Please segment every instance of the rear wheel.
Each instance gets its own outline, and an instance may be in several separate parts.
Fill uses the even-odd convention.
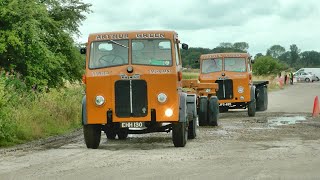
[[[190,120],[192,121],[189,121],[188,132],[188,139],[194,139],[196,137],[197,121],[196,122],[197,118],[195,117],[194,117],[193,113],[189,113],[188,116],[188,120]]]
[[[248,116],[253,117],[255,116],[256,110],[256,100],[254,100],[248,103]]]
[[[199,102],[199,126],[203,126],[207,125],[207,116],[208,112],[207,114],[208,102],[208,98],[206,97],[200,97]]]
[[[116,131],[114,127],[106,127],[105,133],[108,140],[109,139],[114,140],[116,137]]]
[[[208,106],[208,121],[210,126],[218,126],[219,109],[218,97],[214,96],[210,98]]]
[[[256,110],[259,111],[263,111],[267,110],[268,104],[268,96],[267,87],[260,87],[259,90],[259,95],[256,102]]]
[[[188,131],[187,120],[186,122],[182,122],[174,123],[172,129],[172,136],[173,142],[175,147],[184,147],[186,144],[188,136]]]
[[[116,133],[112,130],[107,130],[106,133],[107,139],[109,139],[114,140],[116,137]]]
[[[90,124],[88,125],[83,125],[83,127],[84,137],[87,148],[96,149],[98,148],[100,143],[101,137],[101,125],[94,125]]]
[[[119,128],[118,132],[117,133],[119,139],[121,140],[125,140],[128,136],[128,130],[130,129],[126,128]]]

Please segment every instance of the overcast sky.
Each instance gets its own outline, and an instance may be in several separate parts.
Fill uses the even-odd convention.
[[[280,44],[288,50],[291,44],[296,44],[302,51],[313,50],[320,51],[320,0],[230,0],[122,0],[83,0],[84,2],[92,4],[91,10],[93,11],[82,24],[79,31],[83,34],[79,38],[79,42],[86,42],[88,34],[97,32],[157,29],[174,30],[178,32],[181,42],[187,43],[191,47],[196,47],[213,48],[217,46],[222,42],[249,42],[249,53],[253,55],[260,52],[264,54],[269,47],[276,44]]]

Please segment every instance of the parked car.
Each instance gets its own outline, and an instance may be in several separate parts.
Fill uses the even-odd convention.
[[[303,72],[296,72],[298,73],[294,73],[294,76],[297,80],[298,81],[312,82],[316,80],[316,79],[315,75],[309,73]]]
[[[319,81],[318,77],[314,74],[312,72],[308,72],[308,74],[312,75],[312,79],[311,80],[312,82],[317,81]]]
[[[296,72],[296,73],[303,72],[310,72],[316,76],[317,81],[319,81],[320,79],[320,68],[302,68],[297,71]]]

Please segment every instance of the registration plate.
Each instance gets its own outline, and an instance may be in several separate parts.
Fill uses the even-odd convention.
[[[145,127],[145,123],[143,122],[122,122],[124,123],[120,123],[122,129],[123,128],[141,128]]]
[[[231,106],[233,104],[229,103],[220,103],[219,106]]]

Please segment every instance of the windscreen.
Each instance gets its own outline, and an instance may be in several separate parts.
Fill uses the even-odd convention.
[[[218,59],[210,59],[202,60],[202,73],[209,73],[222,71],[222,59],[220,58],[216,58]]]
[[[151,40],[132,40],[132,64],[148,65],[157,66],[170,66],[172,65],[172,61],[171,44],[170,40],[163,40],[153,39]]]
[[[246,63],[245,58],[224,58],[225,67],[225,71],[238,72],[246,72]]]
[[[110,40],[106,41],[92,42],[91,46],[90,55],[89,68],[92,69],[102,68],[106,67],[124,65],[124,64],[128,64],[128,44],[129,46],[128,40]]]

